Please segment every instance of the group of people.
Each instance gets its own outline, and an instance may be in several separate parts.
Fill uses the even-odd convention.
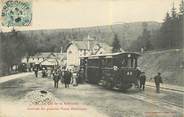
[[[47,68],[45,67],[43,67],[41,68],[42,72],[42,78],[47,77],[48,73]],[[40,69],[38,66],[34,66],[33,69],[33,70],[35,74],[36,79],[38,77],[38,73]]]
[[[145,89],[146,77],[145,72],[141,72],[139,68],[137,68],[137,82],[135,83],[139,89],[144,91]],[[156,88],[156,92],[159,93],[160,93],[160,83],[163,83],[162,79],[161,74],[159,71],[158,73],[154,78],[154,80]],[[150,81],[152,79],[151,77]]]
[[[69,88],[69,85],[72,84],[74,85],[72,86],[78,86],[79,80],[79,73],[73,73],[71,69],[70,70],[65,68],[65,69],[56,68],[52,68],[50,71],[50,73],[47,72],[49,71],[45,68],[42,68],[42,76],[43,78],[49,76],[53,79],[54,83],[54,87],[57,88],[58,88],[59,82],[59,81],[66,86],[65,87],[65,88]],[[35,66],[33,70],[35,74],[36,79],[38,76],[38,74],[39,68]]]
[[[69,85],[72,84],[74,85],[72,86],[78,86],[78,78],[76,74],[72,72],[71,68],[70,70],[68,69],[61,71],[60,69],[56,69],[53,73],[54,87],[57,88],[58,88],[59,81],[66,86],[65,87],[65,88],[69,88]]]

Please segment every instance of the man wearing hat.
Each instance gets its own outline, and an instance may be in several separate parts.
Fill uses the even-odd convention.
[[[160,71],[154,78],[155,83],[156,87],[156,92],[159,93],[160,93],[160,83],[163,83],[161,76],[161,75]]]
[[[137,67],[136,70],[136,77],[135,84],[138,89],[140,86],[140,79],[141,71],[139,67]]]
[[[54,87],[57,88],[58,88],[58,83],[60,79],[60,77],[59,70],[56,70],[54,74],[54,79],[53,77],[54,83]]]
[[[145,73],[146,72],[141,72],[140,77],[140,90],[141,88],[144,92],[146,79]]]

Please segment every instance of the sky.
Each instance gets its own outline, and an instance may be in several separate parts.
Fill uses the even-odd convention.
[[[30,26],[19,27],[15,27],[15,29],[22,30],[46,29],[67,28],[83,27],[94,26],[109,25],[113,24],[130,22],[145,21],[153,21],[162,22],[164,18],[167,11],[172,8],[174,2],[177,8],[181,0],[32,0],[32,12],[33,16],[32,18],[32,22]],[[4,27],[0,27],[3,30],[7,30],[11,28]]]

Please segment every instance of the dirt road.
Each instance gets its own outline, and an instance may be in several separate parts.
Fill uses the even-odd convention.
[[[83,117],[154,117],[182,117],[183,103],[183,95],[164,91],[160,94],[156,94],[154,88],[147,88],[145,92],[139,92],[135,90],[130,90],[125,93],[119,92],[120,91],[107,90],[99,86],[92,85],[88,84],[82,84],[77,87],[69,86],[71,87],[65,90],[64,86],[60,83],[58,89],[53,88],[53,80],[46,78],[36,78],[32,75],[29,76],[7,81],[7,82],[0,83],[0,117],[61,117],[74,117],[78,116]],[[31,104],[30,106],[29,100],[24,101],[28,94],[34,95],[33,91],[37,91],[39,90],[43,90],[51,94],[56,101],[53,103],[45,105],[37,105]],[[178,106],[179,110],[176,109],[172,104]],[[170,102],[169,104],[165,102]]]

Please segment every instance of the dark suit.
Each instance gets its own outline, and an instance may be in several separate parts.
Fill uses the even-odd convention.
[[[142,87],[144,91],[145,87],[146,77],[143,73],[141,76],[140,74],[140,90]]]
[[[69,88],[69,85],[71,81],[72,73],[68,71],[65,71],[64,74],[64,78],[65,88]]]
[[[38,77],[38,67],[34,67],[33,71],[34,71],[36,77]]]
[[[54,87],[57,88],[58,88],[58,83],[60,79],[59,73],[55,73],[57,74],[54,74],[54,80],[53,78],[54,82]]]
[[[160,93],[160,83],[164,83],[162,81],[162,79],[160,75],[158,75],[154,77],[156,88],[156,92],[159,93]]]

